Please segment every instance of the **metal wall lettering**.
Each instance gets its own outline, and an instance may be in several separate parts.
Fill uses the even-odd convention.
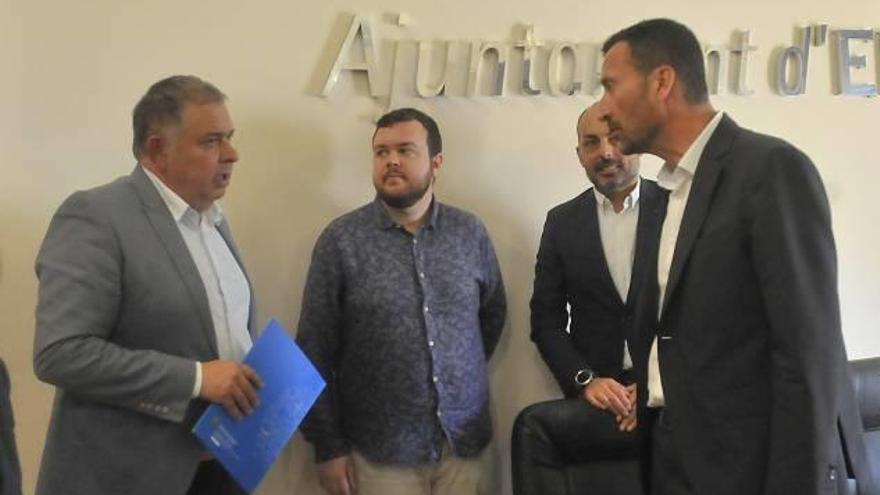
[[[802,28],[798,46],[790,46],[783,50],[776,63],[776,87],[779,94],[786,96],[792,96],[804,94],[806,90],[806,86],[810,51],[810,42],[812,37],[813,29],[810,25]],[[797,64],[797,68],[794,74],[794,82],[788,83],[789,64],[792,60]]]
[[[373,31],[370,19],[360,16],[353,16],[348,32],[338,52],[334,62],[329,72],[322,91],[322,96],[327,96],[337,82],[341,71],[346,70],[356,72],[366,72],[370,89],[371,96],[376,97],[382,96],[378,84],[378,70],[376,66],[376,58]],[[361,36],[363,53],[363,61],[352,61],[348,59],[359,32]]]
[[[433,97],[444,94],[448,72],[454,62],[453,58],[454,42],[446,42],[445,61],[440,76],[435,84],[426,82],[432,66],[431,43],[424,41],[418,41],[418,56],[416,80],[416,86],[417,92],[421,97],[426,98]]]
[[[522,88],[522,90],[526,95],[533,96],[541,94],[541,90],[535,87],[533,83],[534,61],[539,47],[544,44],[536,40],[534,33],[534,27],[530,25],[525,27],[524,32],[523,40],[517,42],[514,46],[523,50]]]
[[[837,55],[837,94],[864,96],[877,96],[877,85],[866,83],[861,84],[852,82],[852,69],[858,70],[867,68],[867,55],[855,55],[851,50],[851,41],[859,42],[873,46],[875,35],[874,31],[869,29],[859,30],[840,30],[835,32]]]
[[[379,43],[375,36],[373,20],[357,14],[340,27],[348,30],[336,53],[320,94],[327,97],[337,84],[343,71],[351,72],[353,76],[365,73],[371,97],[391,96],[387,103],[392,104],[397,96],[418,96],[424,98],[443,96],[513,96],[534,97],[546,94],[553,97],[598,96],[601,92],[601,67],[604,59],[600,44],[553,40],[546,43],[537,39],[535,25],[522,25],[513,40],[484,41],[464,40],[429,41],[400,38]],[[773,53],[769,60],[769,86],[784,97],[806,94],[812,50],[832,43],[827,53],[819,49],[816,56],[831,55],[830,67],[836,95],[875,96],[880,92],[880,36],[877,28],[830,30],[828,25],[819,23],[795,28],[793,42]],[[709,94],[716,95],[729,91],[736,96],[747,96],[756,93],[748,84],[749,73],[757,47],[751,44],[751,30],[737,30],[732,33],[729,44],[707,44],[703,49]],[[411,20],[408,15],[400,14],[396,17],[385,15],[395,29],[408,28]],[[512,92],[507,87],[509,79],[516,79]],[[521,74],[518,67],[520,51],[522,55]],[[379,63],[380,47],[383,60]]]
[[[497,57],[497,62],[494,68],[494,76],[490,90],[487,94],[489,96],[502,96],[504,93],[505,84],[507,73],[507,50],[505,45],[495,42],[474,42],[472,45],[468,84],[468,96],[478,96],[481,82],[485,76],[485,72],[490,68],[486,66],[486,59],[494,53]]]
[[[579,79],[578,75],[582,70],[578,61],[578,53],[576,44],[566,42],[555,44],[550,53],[548,64],[548,87],[551,94],[555,96],[568,96],[573,95],[582,88],[582,83]],[[567,52],[570,55],[572,67],[570,80],[566,85],[561,81],[564,56]]]
[[[733,92],[738,95],[744,96],[753,94],[754,90],[747,88],[748,70],[748,63],[750,53],[757,50],[757,47],[750,45],[750,38],[751,34],[749,30],[742,30],[735,33],[734,40],[731,49],[731,53],[732,57],[736,62],[734,70],[736,75],[734,81],[734,87]]]
[[[709,46],[704,49],[704,53],[706,77],[708,91],[710,95],[718,95],[723,85],[722,82],[725,78],[725,72],[724,68],[725,62],[723,54],[724,47],[718,46]]]

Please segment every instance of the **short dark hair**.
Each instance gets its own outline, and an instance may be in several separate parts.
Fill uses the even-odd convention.
[[[687,26],[670,19],[658,18],[643,21],[619,31],[607,39],[601,47],[604,55],[617,43],[626,42],[630,48],[635,66],[642,74],[646,74],[661,65],[669,65],[675,70],[679,81],[681,81],[685,99],[692,104],[708,102],[708,92],[706,80],[703,52],[695,35]]]
[[[220,103],[226,101],[226,95],[210,83],[195,76],[187,75],[176,75],[161,80],[153,84],[135,106],[132,114],[133,136],[132,150],[136,159],[140,159],[144,146],[149,135],[170,124],[180,124],[184,105],[188,103],[204,104],[209,103]]]
[[[396,124],[404,122],[417,121],[423,126],[427,133],[427,144],[430,157],[432,158],[442,151],[442,141],[438,125],[433,118],[423,112],[413,108],[399,108],[391,111],[383,115],[377,122],[373,137],[374,138],[379,128],[389,128]]]

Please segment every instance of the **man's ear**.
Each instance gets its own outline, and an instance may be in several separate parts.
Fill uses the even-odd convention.
[[[159,133],[153,133],[148,136],[143,147],[143,153],[141,157],[141,162],[145,165],[152,171],[156,173],[164,172],[165,162],[164,158],[165,154],[166,138]]]
[[[442,166],[443,162],[443,152],[439,152],[431,158],[431,163],[430,163],[433,174],[436,179],[439,171]]]
[[[652,81],[657,98],[662,101],[666,101],[672,93],[677,81],[677,75],[675,69],[668,65],[661,65],[652,71]]]

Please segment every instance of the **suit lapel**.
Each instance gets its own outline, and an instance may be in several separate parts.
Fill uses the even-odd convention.
[[[665,315],[669,302],[674,296],[684,268],[710,208],[713,194],[724,165],[723,157],[728,152],[739,129],[736,123],[725,114],[703,150],[691,188],[679,230],[663,303],[661,315]]]
[[[665,212],[666,202],[668,197],[665,191],[654,183],[646,180],[640,180],[639,215],[637,225],[634,257],[631,275],[631,281],[626,302],[627,307],[634,305],[638,294],[644,284],[643,277],[651,275],[644,272],[651,264],[649,259],[652,255],[656,258],[655,248],[659,238],[660,230]]]
[[[180,232],[171,215],[155,187],[139,165],[131,175],[132,183],[144,206],[144,211],[147,218],[166,249],[193,301],[193,305],[202,323],[203,334],[208,341],[214,356],[218,355],[217,343],[204,284]]]
[[[607,304],[614,306],[621,306],[625,303],[621,299],[612,278],[604,252],[599,225],[596,197],[592,188],[586,192],[586,197],[583,203],[582,216],[577,228],[585,233],[583,241],[586,256],[590,261],[591,266],[586,267],[599,275],[602,285],[596,293],[604,298]]]

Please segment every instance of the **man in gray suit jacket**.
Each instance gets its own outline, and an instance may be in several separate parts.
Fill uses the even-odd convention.
[[[0,358],[0,495],[21,495],[21,475],[14,430],[14,420],[10,395],[11,391],[10,379],[4,362]]]
[[[250,347],[254,304],[250,286],[228,226],[216,201],[224,194],[238,156],[230,141],[234,131],[223,93],[209,83],[192,76],[174,76],[153,84],[133,111],[133,151],[139,163],[130,175],[93,189],[74,193],[62,204],[52,220],[36,261],[39,282],[34,363],[37,376],[57,389],[36,491],[37,495],[128,495],[240,493],[234,482],[204,450],[189,430],[208,401],[221,404],[238,418],[257,407],[256,389],[261,385],[259,377],[240,360]]]

